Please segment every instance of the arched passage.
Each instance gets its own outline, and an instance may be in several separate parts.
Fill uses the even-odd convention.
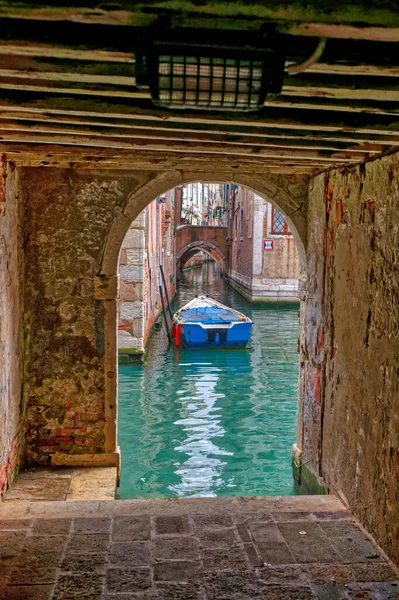
[[[183,248],[176,257],[176,264],[178,270],[184,265],[186,261],[199,251],[203,251],[207,254],[214,260],[216,259],[220,267],[222,273],[225,274],[227,269],[226,256],[222,254],[221,250],[214,245],[209,242],[192,242]]]
[[[140,185],[127,197],[124,207],[111,226],[105,242],[104,250],[95,285],[97,299],[103,301],[104,311],[104,354],[105,386],[105,412],[108,416],[109,426],[107,427],[106,440],[107,450],[118,452],[116,437],[117,425],[116,421],[117,413],[116,405],[117,399],[117,367],[116,322],[118,294],[118,268],[119,256],[123,240],[132,222],[150,202],[167,191],[182,184],[195,182],[234,183],[247,188],[266,199],[284,214],[297,244],[302,279],[306,273],[307,219],[307,202],[308,184],[305,178],[273,175],[237,174],[232,178],[220,173],[176,171],[178,172],[161,172]],[[297,443],[301,447],[303,434],[302,415],[302,398],[304,385],[302,371],[299,386],[299,411]],[[301,310],[301,332],[304,326],[304,310]]]

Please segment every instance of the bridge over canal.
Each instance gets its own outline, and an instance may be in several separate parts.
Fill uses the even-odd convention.
[[[228,269],[228,254],[227,227],[213,226],[205,226],[184,225],[177,227],[176,234],[176,256],[177,274],[188,260],[198,252],[201,251],[207,254],[218,262],[222,273],[226,274]]]

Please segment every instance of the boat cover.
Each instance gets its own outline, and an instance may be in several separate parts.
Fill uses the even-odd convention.
[[[223,324],[240,321],[240,316],[233,311],[217,306],[202,306],[198,307],[188,308],[180,312],[180,319],[185,322],[200,322],[206,324]]]

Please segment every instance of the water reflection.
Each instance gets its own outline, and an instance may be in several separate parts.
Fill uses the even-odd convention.
[[[167,347],[163,331],[153,337],[145,366],[121,366],[119,385],[119,441],[122,452],[122,472],[120,497],[178,497],[285,494],[293,493],[290,448],[295,439],[298,367],[296,344],[298,333],[297,307],[277,306],[251,307],[229,288],[214,269],[195,269],[185,273],[176,303],[181,306],[196,294],[206,293],[249,315],[254,321],[250,350],[178,350]]]

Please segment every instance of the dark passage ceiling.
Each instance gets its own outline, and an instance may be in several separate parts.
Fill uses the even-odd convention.
[[[270,0],[254,2],[168,0],[133,2],[119,0],[102,4],[91,0],[70,2],[68,6],[55,0],[44,3],[0,1],[0,151],[19,164],[120,168],[124,169],[205,168],[217,162],[228,170],[238,165],[245,170],[308,173],[363,160],[399,147],[399,44],[399,13],[396,2],[368,1],[349,2],[313,1],[281,2]],[[154,106],[148,92],[137,87],[135,54],[141,40],[161,32],[178,37],[181,29],[208,43],[237,44],[242,37],[277,35],[286,55],[286,66],[306,60],[315,50],[321,37],[327,37],[326,46],[319,60],[302,73],[285,76],[281,95],[268,98],[262,110],[246,113],[193,110],[170,110]]]

